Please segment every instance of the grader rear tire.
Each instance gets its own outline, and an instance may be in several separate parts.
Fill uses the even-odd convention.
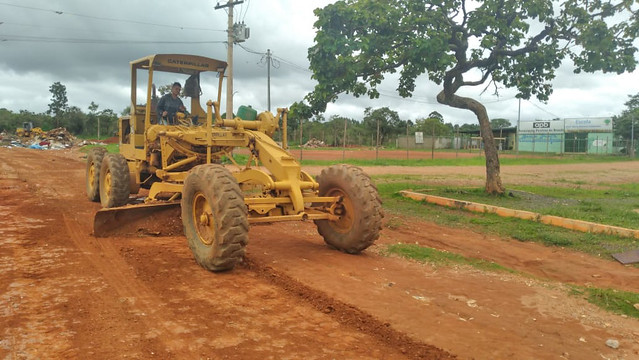
[[[93,147],[89,152],[87,156],[86,177],[86,187],[87,195],[90,201],[96,202],[100,200],[100,193],[99,184],[100,172],[103,158],[107,153],[106,148],[102,147]]]
[[[317,178],[319,185],[319,196],[342,196],[343,200],[336,210],[336,214],[341,216],[339,221],[319,220],[315,221],[318,231],[328,245],[346,253],[355,254],[359,253],[373,244],[378,237],[381,229],[383,214],[381,202],[376,188],[369,177],[359,167],[342,164],[329,167],[323,170]]]
[[[189,246],[197,262],[203,267],[214,272],[230,270],[242,259],[245,253],[245,247],[248,242],[248,228],[247,209],[239,186],[236,180],[229,171],[220,165],[209,164],[194,167],[185,179],[181,203],[182,219]]]
[[[108,154],[103,157],[100,173],[99,187],[100,191],[100,199],[101,203],[104,208],[110,208],[125,205],[129,197],[130,191],[130,174],[126,159],[122,154]]]

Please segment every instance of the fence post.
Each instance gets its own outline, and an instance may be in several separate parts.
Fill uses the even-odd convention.
[[[549,134],[547,134],[546,141],[546,156],[548,156],[549,150]]]
[[[407,160],[409,160],[409,124],[407,119],[406,130],[406,152]]]

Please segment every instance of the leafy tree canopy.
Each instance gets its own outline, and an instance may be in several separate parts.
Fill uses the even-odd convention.
[[[638,33],[636,6],[632,0],[603,1],[591,0],[570,0],[559,3],[547,0],[498,0],[482,1],[450,0],[400,0],[396,1],[374,0],[342,0],[315,11],[317,35],[308,55],[317,85],[308,98],[313,110],[323,111],[328,102],[335,101],[340,93],[351,93],[357,96],[366,94],[373,98],[380,96],[376,88],[384,78],[384,74],[400,72],[400,78],[397,90],[403,96],[410,96],[414,90],[416,77],[424,73],[437,84],[443,84],[450,96],[460,87],[482,85],[488,80],[518,89],[521,97],[527,99],[533,96],[546,101],[552,91],[551,82],[563,58],[570,58],[575,66],[575,72],[600,70],[619,73],[635,70],[635,48],[632,44]],[[482,74],[474,80],[466,80],[463,75],[472,70],[479,70]]]
[[[68,106],[68,102],[66,90],[66,86],[59,82],[55,82],[50,86],[49,90],[52,95],[51,102],[48,106],[47,114],[52,115],[56,118],[61,115],[67,110]]]
[[[369,107],[364,110],[363,126],[371,133],[376,133],[378,125],[379,123],[379,139],[380,143],[384,143],[389,136],[406,132],[405,131],[405,121],[401,120],[397,112],[386,107],[374,109]]]
[[[443,115],[436,111],[432,111],[428,116],[429,119],[436,119],[443,123],[444,121]]]
[[[451,135],[453,128],[451,124],[446,124],[441,120],[435,117],[430,117],[423,119],[416,119],[416,130],[424,133],[424,135],[444,136]]]
[[[615,135],[627,140],[634,138],[636,143],[637,142],[636,138],[639,137],[639,93],[634,95],[628,95],[629,99],[625,104],[626,108],[621,115],[615,116],[613,118],[614,129]],[[634,121],[634,129],[632,125]]]
[[[511,127],[512,125],[510,121],[506,119],[500,118],[490,119],[490,124],[492,129],[497,129]]]
[[[491,193],[503,193],[499,171],[499,161],[485,107],[476,100],[456,95],[461,87],[474,86],[517,88],[519,98],[537,98],[544,101],[550,96],[555,73],[564,59],[571,59],[575,73],[600,71],[620,73],[634,70],[636,65],[634,41],[639,31],[637,5],[634,0],[567,0],[559,2],[548,0],[493,0],[477,1],[455,0],[341,0],[315,11],[317,33],[314,46],[308,52],[313,77],[318,83],[306,98],[314,112],[320,112],[341,93],[351,93],[355,96],[367,95],[372,98],[380,97],[377,88],[387,74],[399,72],[398,93],[406,98],[414,92],[416,78],[423,74],[443,88],[437,97],[438,102],[453,107],[472,111],[479,121],[484,139],[487,169],[486,190]]]

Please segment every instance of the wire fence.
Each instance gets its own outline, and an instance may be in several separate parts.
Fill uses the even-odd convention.
[[[635,157],[639,149],[639,142],[635,141],[619,139],[613,139],[611,134],[567,134],[532,135],[520,134],[518,143],[515,136],[496,137],[495,142],[499,151],[510,152],[539,153],[548,155],[569,154],[579,154],[625,156]],[[414,136],[401,135],[396,137],[394,146],[398,149],[417,150],[421,151],[428,150],[434,151],[451,150],[466,152],[482,151],[484,146],[483,138],[464,134],[448,136],[424,136],[420,141]]]

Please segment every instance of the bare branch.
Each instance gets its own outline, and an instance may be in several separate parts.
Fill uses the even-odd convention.
[[[467,23],[468,15],[466,8],[466,1],[464,0],[462,0],[461,4],[462,8],[463,16],[462,26],[465,28]]]
[[[495,69],[497,68],[497,64],[493,64],[487,68],[483,73],[481,79],[476,81],[469,81],[463,82],[462,86],[475,86],[483,84],[490,76]]]

